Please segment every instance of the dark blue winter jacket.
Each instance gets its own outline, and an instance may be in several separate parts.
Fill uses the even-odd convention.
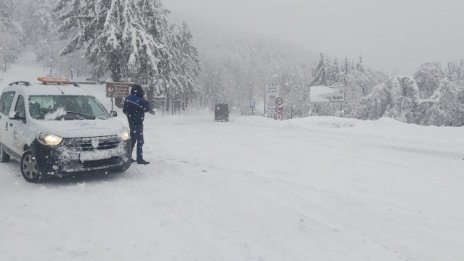
[[[139,85],[135,85],[131,91],[131,95],[127,97],[124,103],[123,112],[127,115],[128,119],[130,125],[138,125],[143,124],[145,113],[150,111],[150,107],[148,102],[144,98],[144,93],[143,88]]]

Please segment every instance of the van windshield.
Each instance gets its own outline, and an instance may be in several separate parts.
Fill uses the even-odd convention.
[[[58,95],[54,96],[45,95],[41,96],[29,96],[29,111],[32,118],[39,120],[84,120],[107,119],[111,117],[105,108],[97,101],[95,97],[89,96],[74,96]]]

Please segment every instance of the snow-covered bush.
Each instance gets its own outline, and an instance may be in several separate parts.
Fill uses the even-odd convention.
[[[457,77],[448,77],[450,71],[442,71],[441,66],[437,63],[428,63],[421,66],[419,72],[415,74],[416,80],[409,77],[394,77],[385,83],[378,86],[368,95],[362,100],[361,105],[353,116],[362,119],[377,119],[383,117],[389,117],[403,122],[423,125],[452,126],[464,126],[464,82]],[[459,74],[454,73],[455,76]]]
[[[464,126],[464,105],[461,98],[462,96],[464,87],[463,82],[455,82],[447,80],[441,81],[438,89],[427,99],[422,102],[426,109],[423,117],[419,123],[424,125],[453,126]]]
[[[419,71],[415,73],[414,77],[420,89],[421,93],[425,97],[432,95],[439,86],[440,82],[445,78],[445,73],[442,69],[441,64],[436,62],[431,62],[423,64],[420,68]]]

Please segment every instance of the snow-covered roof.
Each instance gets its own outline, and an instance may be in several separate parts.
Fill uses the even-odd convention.
[[[21,85],[17,85],[9,86],[3,90],[18,90],[20,89],[24,91],[26,95],[68,95],[77,96],[81,95],[86,96],[92,95],[89,92],[79,87],[75,87],[75,86],[71,84],[59,85],[46,85],[38,83],[33,83],[29,86]]]

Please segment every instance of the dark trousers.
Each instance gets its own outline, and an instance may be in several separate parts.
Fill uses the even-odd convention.
[[[137,144],[137,161],[142,160],[143,158],[143,147],[144,143],[143,130],[143,124],[139,124],[141,125],[130,125],[130,133],[132,145],[132,151],[131,149],[132,153],[136,144]]]

